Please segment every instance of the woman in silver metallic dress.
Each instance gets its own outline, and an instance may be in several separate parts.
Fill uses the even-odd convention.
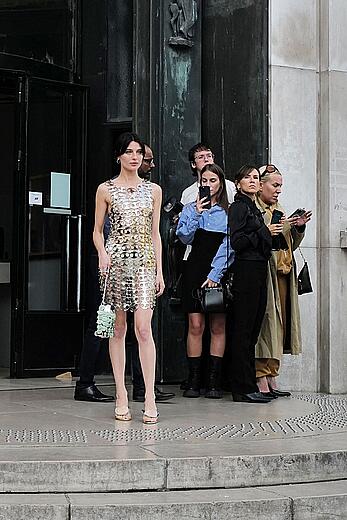
[[[158,415],[155,400],[154,388],[156,352],[151,329],[151,320],[157,297],[163,293],[164,286],[161,257],[161,240],[159,230],[160,211],[162,198],[162,192],[159,186],[138,176],[138,170],[141,165],[145,150],[144,145],[136,134],[125,133],[120,135],[116,147],[117,161],[120,165],[120,173],[117,178],[103,183],[97,188],[96,199],[95,224],[93,235],[94,244],[98,252],[102,289],[107,272],[106,302],[114,306],[116,313],[114,336],[109,341],[109,349],[116,386],[116,396],[115,419],[125,421],[131,420],[125,383],[125,338],[127,325],[126,318],[126,311],[134,312],[135,333],[138,341],[141,364],[145,383],[145,409],[142,421],[147,424],[156,423]],[[103,227],[106,214],[110,220],[110,234],[104,244]]]

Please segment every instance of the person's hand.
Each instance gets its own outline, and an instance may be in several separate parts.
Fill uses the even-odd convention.
[[[162,273],[157,273],[156,278],[156,296],[158,297],[162,295],[164,291],[165,287],[164,279],[163,278]]]
[[[283,230],[283,226],[285,219],[285,217],[283,216],[278,224],[271,224],[271,223],[267,226],[271,234],[271,236],[276,236],[280,234]]]
[[[208,199],[207,201],[208,197],[204,197],[201,199],[198,198],[196,202],[196,209],[198,213],[202,213],[203,212],[210,208],[205,207],[211,202]]]
[[[206,287],[206,286],[209,287],[217,287],[219,284],[208,278],[207,278],[205,282],[202,284],[201,288]]]
[[[297,216],[292,216],[294,217],[290,217],[286,218],[286,223],[287,223],[292,227],[296,225],[296,222],[298,218]]]
[[[298,217],[296,217],[296,221],[295,221],[294,225],[299,227],[304,225],[308,222],[309,222],[312,216],[312,211],[310,210],[308,210],[302,215]]]
[[[110,268],[111,262],[109,255],[106,253],[104,253],[99,255],[99,269],[100,273],[102,276],[106,276],[108,269]]]

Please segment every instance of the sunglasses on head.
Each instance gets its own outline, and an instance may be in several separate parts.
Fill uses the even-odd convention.
[[[268,164],[265,169],[260,175],[260,177],[262,177],[266,175],[268,173],[272,174],[270,173],[278,172],[278,170],[276,166],[272,164]]]

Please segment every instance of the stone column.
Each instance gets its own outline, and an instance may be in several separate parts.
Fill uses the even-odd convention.
[[[345,325],[347,314],[347,291],[346,287],[347,251],[340,248],[340,231],[347,227],[347,133],[344,129],[347,122],[346,94],[347,84],[347,59],[343,56],[347,38],[343,29],[347,21],[347,7],[342,0],[270,0],[270,22],[269,26],[270,54],[270,159],[284,173],[284,186],[281,201],[289,213],[298,207],[313,209],[313,219],[308,226],[302,249],[308,261],[315,293],[299,297],[301,311],[303,351],[299,357],[284,355],[281,377],[281,384],[294,390],[340,392],[347,391],[346,365],[347,355],[347,330]],[[302,264],[300,256],[296,256],[299,269]]]
[[[320,230],[320,308],[319,320],[321,325],[320,332],[320,364],[321,390],[333,393],[347,393],[347,247],[341,248],[342,242],[340,238],[341,232],[347,229],[347,62],[347,4],[342,0],[319,0],[320,22],[320,119],[318,128],[320,135],[319,176],[318,183],[320,198],[319,230]]]

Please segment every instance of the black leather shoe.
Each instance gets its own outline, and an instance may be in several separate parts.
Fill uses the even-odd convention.
[[[97,387],[94,383],[91,386],[85,387],[76,386],[75,388],[74,399],[78,401],[101,402],[110,402],[114,401],[114,397],[103,394]]]
[[[267,392],[260,392],[263,396],[269,399],[275,399],[279,396],[276,395],[271,391]]]
[[[277,389],[271,389],[271,392],[274,396],[279,397],[287,397],[291,396],[291,393],[287,391],[281,391]]]
[[[166,401],[175,397],[175,394],[171,392],[165,392],[161,391],[158,387],[155,386],[155,401],[158,402]],[[145,390],[143,389],[134,389],[133,392],[133,401],[140,402],[144,402],[145,400]]]
[[[187,388],[183,393],[183,397],[190,398],[196,398],[200,397],[200,390],[195,388]]]
[[[268,403],[272,401],[274,399],[270,399],[263,396],[261,392],[253,392],[255,393],[243,394],[232,393],[233,399],[233,401],[238,402],[259,403]]]
[[[155,398],[156,402],[164,401],[169,400],[175,397],[175,393],[171,392],[165,392],[161,391],[158,387],[155,386]]]

